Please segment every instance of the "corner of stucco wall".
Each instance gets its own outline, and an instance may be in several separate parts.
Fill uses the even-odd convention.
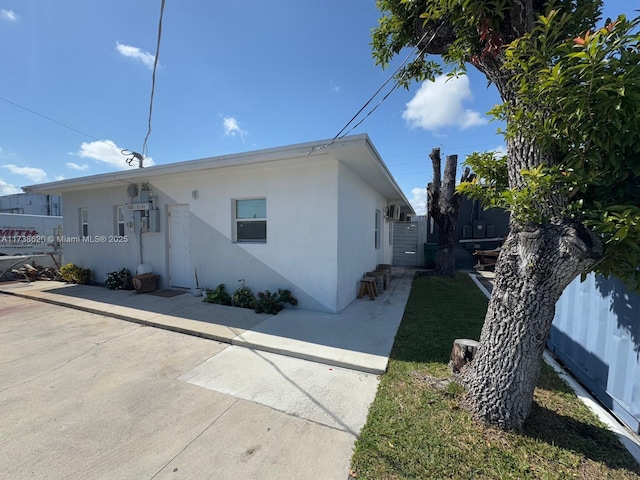
[[[338,310],[342,310],[355,300],[360,280],[365,272],[375,268],[377,264],[382,263],[384,238],[381,238],[381,248],[376,249],[374,243],[375,219],[376,210],[380,210],[380,217],[381,227],[384,223],[383,212],[384,199],[369,185],[365,182],[347,166],[340,162],[338,185]]]

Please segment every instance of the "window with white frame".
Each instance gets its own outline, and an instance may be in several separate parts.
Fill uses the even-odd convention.
[[[375,249],[379,249],[380,247],[381,241],[381,211],[376,209],[375,214],[375,227],[374,234],[375,238],[374,241]]]
[[[124,217],[125,207],[123,206],[115,206],[115,234],[118,236],[125,236],[125,221]]]
[[[88,228],[88,212],[87,208],[80,208],[79,212],[80,224],[80,235],[83,237],[88,237],[89,233]]]
[[[266,198],[252,198],[250,199],[238,199],[234,201],[234,230],[235,241],[240,243],[245,242],[267,243],[267,211]]]

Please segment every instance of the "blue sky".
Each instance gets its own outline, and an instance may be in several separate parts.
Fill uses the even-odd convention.
[[[148,146],[149,163],[161,164],[333,138],[393,72],[373,65],[369,35],[379,16],[374,0],[272,1],[166,0],[150,136]],[[125,148],[141,152],[147,129],[153,60],[156,47],[160,0],[55,0],[0,0],[0,97],[51,118],[87,135],[66,128],[0,99],[0,194],[17,193],[20,186],[129,168],[118,150]],[[461,161],[474,150],[504,149],[503,141],[485,113],[500,100],[494,87],[487,88],[485,79],[471,70],[470,75],[453,82],[438,81],[395,90],[353,133],[368,133],[403,191],[421,214],[426,200],[424,190],[432,175],[428,153],[439,146],[443,155],[458,154]],[[613,16],[640,8],[640,0],[605,0],[605,14]],[[380,102],[379,96],[364,113]]]

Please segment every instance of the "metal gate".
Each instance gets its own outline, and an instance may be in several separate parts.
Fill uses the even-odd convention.
[[[419,240],[419,232],[420,234],[419,222],[395,222],[393,225],[393,266],[414,267],[422,266],[424,264],[422,251]]]

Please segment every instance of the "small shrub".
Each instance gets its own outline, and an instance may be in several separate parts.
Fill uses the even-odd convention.
[[[255,310],[256,313],[265,313],[274,315],[281,311],[284,307],[284,303],[288,303],[294,306],[298,304],[297,299],[291,296],[291,292],[287,290],[278,289],[278,291],[273,293],[268,290],[258,293],[258,297],[256,301]]]
[[[127,268],[124,268],[119,271],[108,272],[105,278],[105,284],[107,288],[114,289],[118,289],[129,290],[133,289],[131,273]]]
[[[111,271],[113,272],[108,272],[106,276],[105,277],[105,286],[110,289],[119,289],[119,284],[120,284],[118,276],[117,277],[118,272],[116,271]]]
[[[291,295],[291,291],[287,289],[278,289],[277,294],[278,292],[278,298],[279,302],[286,303],[288,303],[293,306],[297,306],[298,302],[296,298],[295,298]]]
[[[259,292],[255,308],[255,313],[261,313],[276,314],[284,308],[284,305],[278,303],[277,298],[277,292],[271,293],[268,289],[263,292]]]
[[[89,284],[91,281],[92,277],[92,273],[90,269],[78,267],[78,269],[76,273],[75,278],[76,283],[81,284]]]
[[[237,289],[231,296],[231,302],[232,306],[237,307],[251,309],[255,309],[256,299],[250,288],[246,287],[242,287]]]
[[[71,263],[67,263],[69,264],[63,265],[60,269],[60,275],[63,281],[70,283],[73,283],[73,275],[74,271],[78,268],[75,264]]]
[[[60,275],[65,282],[71,283],[84,284],[88,284],[91,282],[92,274],[91,270],[80,267],[72,263],[70,263],[65,265],[60,268]]]
[[[209,303],[217,304],[222,305],[231,305],[231,297],[225,290],[224,284],[219,284],[215,290],[208,291],[203,301]]]

